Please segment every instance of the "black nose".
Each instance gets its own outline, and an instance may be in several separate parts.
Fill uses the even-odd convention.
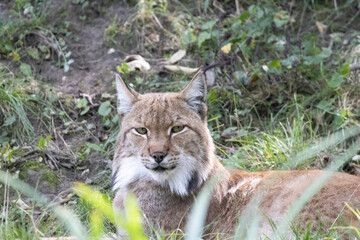
[[[152,155],[152,156],[157,163],[161,163],[163,160],[165,156],[165,153],[161,152],[154,152]]]

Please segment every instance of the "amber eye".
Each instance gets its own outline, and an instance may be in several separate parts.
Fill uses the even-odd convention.
[[[136,132],[138,132],[138,133],[143,135],[147,133],[147,129],[145,128],[135,128]]]
[[[171,132],[173,133],[177,133],[183,130],[184,128],[184,126],[175,126],[171,128]]]

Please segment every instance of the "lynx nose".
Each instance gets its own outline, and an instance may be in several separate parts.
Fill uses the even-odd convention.
[[[153,155],[152,156],[157,163],[161,163],[163,160],[165,156],[165,153],[161,152],[155,152],[151,154]]]

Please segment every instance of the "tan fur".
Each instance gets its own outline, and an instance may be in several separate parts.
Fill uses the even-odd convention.
[[[231,237],[239,220],[253,197],[258,198],[259,208],[264,215],[261,220],[260,229],[262,236],[271,236],[273,232],[265,216],[269,216],[275,223],[280,222],[287,209],[296,201],[303,191],[313,183],[323,171],[274,171],[250,173],[239,170],[228,171],[223,167],[214,154],[214,144],[207,126],[206,111],[206,86],[204,76],[200,71],[181,93],[152,93],[141,95],[128,88],[119,76],[117,76],[117,87],[119,102],[119,113],[122,117],[121,128],[117,141],[113,165],[113,186],[117,193],[114,200],[114,208],[123,209],[123,202],[127,193],[134,193],[144,214],[144,221],[147,234],[152,234],[148,222],[156,229],[169,233],[176,229],[184,229],[190,209],[194,202],[194,198],[208,180],[215,175],[221,174],[221,180],[214,188],[206,220],[206,224],[210,226],[206,231],[208,240],[217,237],[208,233],[220,233],[220,239]],[[303,228],[311,219],[313,230],[318,226],[319,216],[326,227],[330,227],[340,213],[348,223],[359,224],[354,215],[344,206],[345,201],[353,207],[360,209],[360,178],[342,173],[334,173],[330,179],[302,210],[299,216],[293,222]],[[167,170],[159,172],[151,170],[159,166],[153,157],[156,152],[166,155],[160,166]],[[173,133],[169,130],[175,126],[185,126],[184,130],[179,133]],[[144,135],[138,134],[134,128],[146,128],[148,132]],[[255,206],[253,211],[258,211]]]

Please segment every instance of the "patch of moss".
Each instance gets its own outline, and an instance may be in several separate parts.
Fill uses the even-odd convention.
[[[59,181],[58,177],[57,176],[53,170],[52,170],[47,166],[44,163],[38,162],[34,160],[30,160],[25,163],[25,164],[21,169],[19,173],[19,178],[24,180],[28,178],[28,170],[32,170],[37,172],[41,172],[41,176],[39,180],[41,181],[45,181],[55,186],[58,185]]]
[[[40,179],[40,180],[49,182],[50,183],[56,184],[56,186],[59,182],[59,181],[58,177],[56,175],[53,170],[49,169],[45,169],[44,171],[43,169],[43,173]]]

